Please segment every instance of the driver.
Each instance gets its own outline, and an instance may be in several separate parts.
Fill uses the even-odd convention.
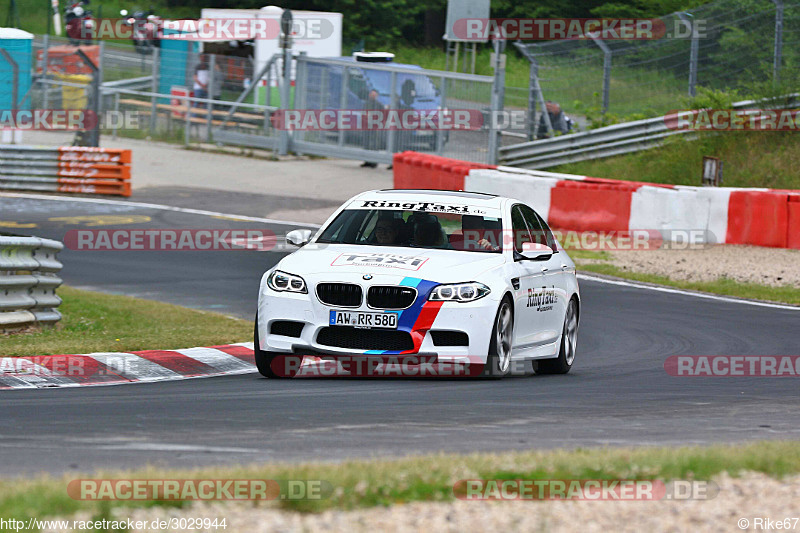
[[[377,221],[374,232],[375,242],[379,244],[390,245],[399,243],[399,238],[402,227],[404,223],[402,219],[391,217],[382,217]]]

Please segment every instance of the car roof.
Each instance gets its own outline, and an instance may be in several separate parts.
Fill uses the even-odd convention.
[[[336,57],[324,58],[327,59],[333,59],[351,62],[358,66],[362,66],[367,69],[371,66],[384,66],[397,67],[409,70],[423,70],[421,66],[412,64],[397,63],[393,61],[387,62],[380,62],[358,61],[351,56],[346,56],[342,57]]]
[[[478,192],[426,189],[383,189],[368,191],[363,193],[354,198],[363,199],[369,198],[379,200],[417,202],[427,201],[432,202],[445,202],[462,201],[471,205],[497,209],[501,209],[506,198],[491,194]]]

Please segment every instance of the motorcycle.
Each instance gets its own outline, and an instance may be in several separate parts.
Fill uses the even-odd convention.
[[[92,12],[84,7],[89,4],[89,0],[80,0],[65,7],[65,22],[66,34],[71,44],[76,45],[87,44],[91,44],[94,34],[95,23],[91,16]]]
[[[146,12],[141,10],[136,11],[129,15],[127,10],[122,9],[120,13],[127,25],[131,27],[132,38],[136,51],[143,55],[147,55],[152,54],[153,48],[160,47],[160,34],[162,30],[163,22],[161,18],[154,14],[152,10]]]

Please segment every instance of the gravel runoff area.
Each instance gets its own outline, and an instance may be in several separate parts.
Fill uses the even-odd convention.
[[[680,250],[672,249],[609,251],[610,260],[580,259],[577,263],[609,263],[624,270],[663,276],[678,280],[701,282],[712,281],[725,277],[739,282],[775,286],[785,285],[800,288],[800,250],[796,250],[725,244],[727,245],[711,245],[704,248]]]
[[[478,502],[464,501],[402,504],[349,511],[330,510],[317,514],[304,514],[241,503],[229,504],[198,504],[181,509],[162,507],[132,510],[118,508],[112,511],[113,519],[151,522],[155,519],[184,518],[227,518],[226,533],[339,531],[357,532],[474,531],[525,531],[566,532],[579,531],[604,533],[608,531],[706,532],[757,531],[766,529],[758,526],[756,518],[776,520],[800,516],[800,476],[789,477],[779,481],[761,474],[750,473],[734,479],[725,474],[714,479],[721,490],[716,498],[705,500],[673,501],[550,501]],[[87,520],[91,516],[75,515],[72,519]],[[788,530],[800,531],[799,525]],[[179,531],[174,528],[160,531]],[[134,531],[158,531],[147,529]]]

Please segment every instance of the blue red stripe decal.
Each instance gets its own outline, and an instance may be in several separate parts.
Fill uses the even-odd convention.
[[[392,355],[417,353],[420,348],[426,334],[433,324],[443,302],[429,302],[428,297],[432,289],[440,283],[418,278],[406,277],[398,285],[413,287],[417,288],[418,294],[416,300],[408,309],[403,310],[398,318],[398,330],[407,331],[411,334],[414,345],[413,349],[405,351],[391,351],[371,350],[363,353],[371,355]]]

